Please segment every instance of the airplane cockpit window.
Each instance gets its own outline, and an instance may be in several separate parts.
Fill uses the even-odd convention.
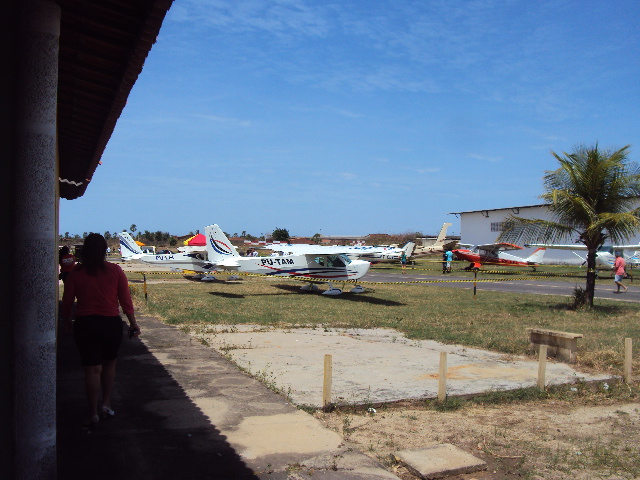
[[[325,266],[325,257],[319,256],[314,259],[315,262],[321,266]]]
[[[327,257],[327,260],[328,266],[335,267],[344,267],[345,265],[340,256],[336,256],[332,255]]]
[[[345,265],[349,265],[350,264],[352,260],[351,259],[348,255],[344,254],[340,254],[339,257],[341,258]]]

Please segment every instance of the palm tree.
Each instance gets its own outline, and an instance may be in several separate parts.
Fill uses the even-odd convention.
[[[554,171],[546,171],[544,178],[545,193],[541,197],[548,205],[554,220],[525,219],[512,215],[503,223],[503,231],[497,240],[516,243],[554,242],[564,239],[578,237],[578,241],[587,247],[587,273],[585,293],[585,303],[592,308],[596,278],[596,252],[608,238],[615,243],[620,243],[635,235],[640,229],[640,209],[632,209],[640,193],[640,169],[636,163],[627,160],[629,145],[614,151],[600,151],[596,143],[595,147],[577,146],[571,154],[565,153],[561,156],[552,151],[552,155],[559,161],[560,167]]]

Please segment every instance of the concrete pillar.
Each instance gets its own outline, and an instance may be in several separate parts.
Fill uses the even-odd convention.
[[[57,270],[56,155],[56,122],[60,20],[60,7],[52,0],[24,0],[19,13],[16,115],[16,144],[13,183],[18,186],[13,193],[12,227],[16,250],[10,253],[14,256],[12,312],[14,360],[13,364],[14,400],[13,411],[15,451],[13,476],[20,479],[52,479],[56,477],[56,349]]]

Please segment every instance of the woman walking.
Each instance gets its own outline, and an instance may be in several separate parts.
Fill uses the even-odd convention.
[[[84,370],[84,381],[88,410],[85,426],[93,428],[98,425],[100,416],[109,418],[115,414],[111,407],[111,395],[115,377],[116,360],[122,339],[122,320],[119,314],[119,304],[128,318],[130,337],[140,335],[140,329],[135,319],[133,303],[130,296],[127,279],[120,266],[106,261],[107,243],[102,235],[92,232],[85,239],[82,251],[82,262],[68,275],[64,287],[62,307],[62,317],[68,330],[73,331]],[[72,320],[72,306],[76,299],[75,323]],[[102,395],[102,403],[99,409],[100,392]]]

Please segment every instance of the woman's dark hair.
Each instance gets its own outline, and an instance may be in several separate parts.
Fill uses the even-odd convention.
[[[60,262],[64,256],[70,253],[70,250],[68,246],[64,246],[60,248],[59,253],[59,264]]]
[[[85,238],[82,250],[82,267],[86,269],[87,273],[92,276],[96,276],[98,269],[103,270],[105,269],[104,263],[106,257],[107,243],[105,239],[101,234],[95,233],[91,233]]]

